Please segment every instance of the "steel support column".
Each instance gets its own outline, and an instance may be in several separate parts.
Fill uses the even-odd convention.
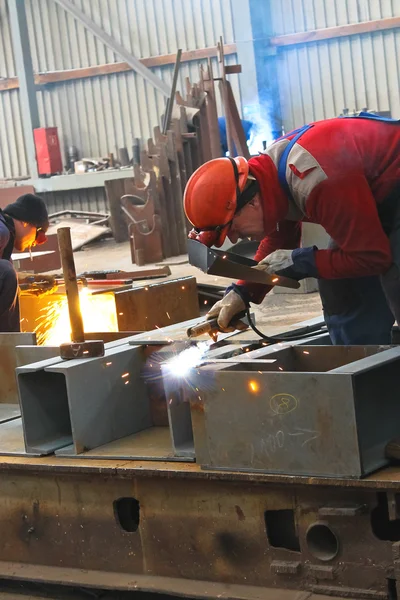
[[[32,178],[38,178],[38,173],[36,155],[33,133],[33,129],[40,127],[38,108],[29,40],[25,7],[25,0],[8,0],[8,3],[14,55],[20,91],[19,92],[21,112],[28,166],[30,174]]]
[[[76,19],[80,22],[94,35],[98,38],[108,47],[123,59],[132,69],[138,73],[156,89],[164,95],[169,97],[171,91],[169,87],[165,82],[155,75],[136,58],[112,37],[108,34],[85,14],[79,7],[75,5],[69,0],[55,0],[55,2],[72,15]]]

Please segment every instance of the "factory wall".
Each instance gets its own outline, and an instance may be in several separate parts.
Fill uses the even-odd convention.
[[[133,71],[77,80],[43,86],[37,93],[41,126],[57,126],[63,153],[70,144],[76,145],[81,156],[102,156],[124,146],[131,148],[134,136],[145,140],[151,136],[153,127],[158,124],[165,105],[165,98]],[[180,46],[184,51],[214,46],[222,33],[226,44],[235,40],[233,11],[230,0],[72,0],[94,21],[138,58],[174,53]],[[34,72],[55,71],[120,62],[120,58],[108,49],[79,23],[52,0],[26,0],[26,7]],[[21,122],[18,90],[0,91],[0,178],[28,175]],[[16,76],[6,1],[0,1],[0,79]],[[72,194],[76,208],[87,205],[97,211],[103,203],[96,192],[79,191]],[[178,87],[183,93],[185,77],[198,82],[200,61],[182,63]],[[172,80],[173,64],[153,69],[153,72],[169,84]],[[58,211],[68,202],[68,193],[48,195],[53,208],[59,202]],[[240,104],[239,76],[233,75],[231,80],[236,98]],[[232,55],[226,58],[229,65],[237,62],[237,56]]]
[[[344,108],[360,110],[366,107],[371,110],[391,111],[393,117],[400,118],[399,69],[400,28],[336,39],[279,48],[276,56],[281,110],[284,127],[287,131],[305,123],[339,115]],[[269,0],[272,19],[272,35],[281,35],[396,16],[400,16],[400,0]]]

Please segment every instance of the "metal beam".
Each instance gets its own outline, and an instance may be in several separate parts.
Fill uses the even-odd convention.
[[[40,123],[30,48],[25,7],[25,0],[8,0],[10,23],[17,75],[19,80],[20,91],[19,95],[24,136],[29,171],[32,178],[37,178],[38,174],[33,129],[40,127]]]
[[[98,38],[108,47],[118,55],[133,69],[165,96],[169,97],[171,91],[169,86],[146,67],[111,36],[109,35],[93,21],[79,8],[69,0],[55,0],[62,8],[68,12]]]
[[[49,454],[60,448],[70,447],[67,454],[77,454],[151,427],[150,408],[146,385],[140,375],[140,371],[143,364],[143,353],[141,348],[123,344],[106,350],[104,357],[63,361],[58,357],[53,358],[20,367],[16,370],[24,432],[27,453],[40,454]],[[90,399],[82,397],[90,388]]]

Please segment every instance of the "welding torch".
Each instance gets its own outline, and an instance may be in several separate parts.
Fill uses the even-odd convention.
[[[217,318],[213,318],[188,328],[187,332],[187,336],[190,338],[198,337],[204,334],[210,335],[215,341],[219,333],[223,330],[219,327]],[[228,326],[238,330],[244,330],[248,328],[248,325],[241,320],[246,316],[246,311],[241,311],[240,313],[236,314],[232,320]]]

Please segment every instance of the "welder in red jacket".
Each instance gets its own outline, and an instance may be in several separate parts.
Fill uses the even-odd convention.
[[[299,279],[312,276],[318,278],[326,323],[334,344],[390,344],[391,329],[395,318],[400,324],[400,126],[399,122],[361,113],[358,117],[337,118],[314,123],[289,134],[272,144],[264,154],[247,160],[242,157],[216,159],[202,165],[190,178],[185,191],[184,203],[187,216],[194,228],[189,236],[209,246],[221,246],[227,236],[234,243],[240,238],[250,237],[260,242],[255,258],[268,272]],[[229,287],[224,298],[211,309],[209,317],[218,316],[221,327],[226,330],[232,317],[251,302],[260,303],[269,290],[268,286],[239,282]],[[331,237],[330,249],[300,248],[301,222],[310,222],[322,225]]]

